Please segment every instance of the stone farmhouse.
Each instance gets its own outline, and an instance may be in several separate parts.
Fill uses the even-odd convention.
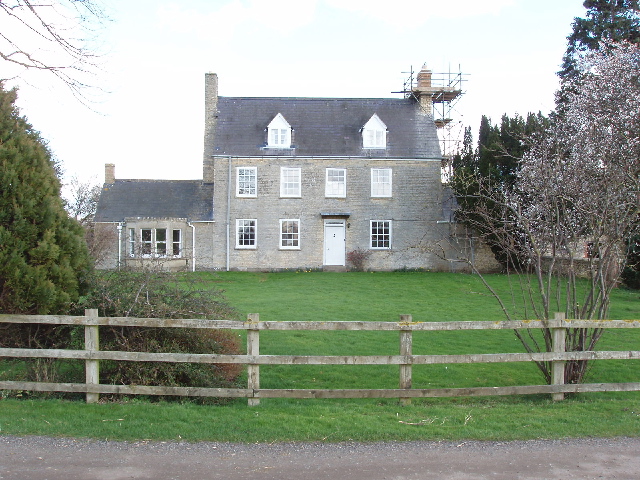
[[[441,179],[441,154],[433,112],[435,90],[431,85],[431,73],[425,66],[417,75],[417,84],[405,98],[267,98],[219,96],[217,74],[205,75],[205,121],[203,175],[202,180],[144,180],[116,179],[114,164],[106,165],[105,180],[95,219],[97,226],[112,233],[113,247],[97,267],[111,269],[159,260],[170,270],[259,270],[310,269],[343,270],[349,268],[349,252],[360,251],[366,259],[365,268],[375,270],[414,268],[449,270],[462,268],[461,264],[446,260],[446,245],[451,226]],[[436,243],[445,247],[444,255],[431,253]]]

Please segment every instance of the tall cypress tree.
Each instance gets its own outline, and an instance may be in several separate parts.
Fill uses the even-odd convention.
[[[504,246],[499,244],[495,232],[508,227],[499,221],[488,222],[485,215],[478,215],[476,210],[481,209],[487,212],[496,212],[502,208],[495,200],[500,192],[513,186],[518,174],[521,158],[528,148],[526,139],[548,127],[549,120],[544,115],[529,113],[526,119],[516,114],[513,118],[503,114],[500,124],[493,125],[490,118],[482,116],[480,124],[477,148],[474,153],[471,148],[472,138],[469,130],[465,128],[465,139],[463,151],[456,159],[453,177],[450,184],[457,198],[459,208],[456,214],[457,221],[474,229],[490,246],[497,260],[506,268],[512,266],[517,259],[505,255]],[[493,218],[501,217],[496,213]]]
[[[52,314],[57,313],[67,313],[70,307],[85,292],[90,263],[82,227],[65,212],[60,194],[60,183],[55,173],[51,153],[37,131],[19,113],[15,103],[17,96],[16,90],[6,91],[0,82],[0,313]]]

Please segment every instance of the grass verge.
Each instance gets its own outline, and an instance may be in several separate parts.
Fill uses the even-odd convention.
[[[258,407],[250,407],[240,400],[221,406],[135,401],[130,403],[86,404],[56,400],[3,400],[0,412],[1,434],[27,435],[71,436],[113,440],[206,441],[250,443],[287,442],[314,442],[444,440],[454,441],[475,440],[520,440],[544,438],[638,436],[640,432],[640,407],[637,396],[595,397],[582,396],[555,403],[546,398],[452,399],[415,401],[409,406],[400,406],[396,401],[344,400],[315,400],[301,401],[273,400]]]

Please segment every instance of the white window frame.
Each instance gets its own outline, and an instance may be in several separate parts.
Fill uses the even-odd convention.
[[[300,219],[280,219],[279,224],[280,225],[279,232],[279,248],[283,250],[300,250]],[[294,227],[295,231],[285,231],[283,229],[289,230],[289,227]]]
[[[267,128],[267,147],[272,148],[291,148],[291,127],[282,114],[278,113],[269,124]]]
[[[167,257],[167,244],[168,246],[167,237],[167,228],[157,228],[153,230],[155,235],[154,242],[154,252],[156,256],[161,257]],[[164,232],[160,235],[159,234],[160,232]]]
[[[392,183],[393,173],[391,168],[371,168],[371,197],[392,197]]]
[[[346,168],[326,168],[325,183],[325,197],[340,198],[346,198]],[[337,177],[342,179],[334,180]]]
[[[237,197],[245,197],[253,198],[257,197],[257,167],[236,167],[236,193]]]
[[[174,258],[178,258],[182,256],[182,229],[171,229],[171,253]]]
[[[387,137],[387,127],[375,113],[366,124],[362,127],[362,134],[363,148],[368,149],[386,149]]]
[[[170,256],[178,258],[182,256],[182,232],[180,229],[160,228],[139,228],[139,237],[136,237],[136,230],[133,228],[129,228],[129,256],[132,257],[140,256],[141,258],[164,257]],[[179,253],[175,254],[176,245]],[[177,239],[173,236],[178,233]],[[164,232],[164,234],[158,234],[158,232]],[[139,247],[139,251],[135,250]]]
[[[129,246],[129,256],[131,257],[135,257],[136,253],[135,248],[136,250],[136,239],[135,228],[128,228],[129,234],[128,242]]]
[[[392,220],[371,220],[370,223],[369,235],[370,239],[370,248],[376,250],[390,250],[392,246]],[[379,233],[379,228],[386,228],[387,232]],[[380,246],[381,242],[387,245]],[[376,229],[376,233],[374,233],[374,228]]]
[[[257,244],[257,219],[236,219],[236,249],[255,249]],[[243,243],[243,241],[246,241],[246,234],[244,229],[252,229],[253,236],[252,243]]]
[[[141,257],[146,258],[150,258],[153,254],[153,233],[154,229],[150,228],[140,228],[140,253]],[[148,232],[148,237],[147,237],[145,232]]]
[[[281,167],[280,174],[280,196],[290,198],[301,198],[301,167]]]

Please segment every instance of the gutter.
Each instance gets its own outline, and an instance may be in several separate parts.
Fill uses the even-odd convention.
[[[122,245],[121,241],[122,237],[122,231],[124,223],[125,222],[120,222],[117,224],[118,236],[118,255],[117,268],[119,271],[121,267],[122,257]]]
[[[231,183],[232,179],[231,166],[231,156],[228,156],[228,170],[227,193],[226,223],[226,271],[230,271],[230,213],[231,191]]]
[[[192,230],[192,272],[196,272],[196,234],[195,225],[188,221],[187,224]]]
[[[289,159],[312,160],[320,159],[321,160],[351,160],[355,159],[366,160],[397,160],[420,161],[441,161],[447,158],[441,155],[439,156],[421,156],[417,157],[399,156],[382,156],[350,155],[346,156],[334,155],[335,156],[327,155],[234,155],[233,158],[247,158],[268,159],[272,159],[276,158],[281,159]],[[210,158],[231,158],[231,156],[223,155],[211,155]]]

